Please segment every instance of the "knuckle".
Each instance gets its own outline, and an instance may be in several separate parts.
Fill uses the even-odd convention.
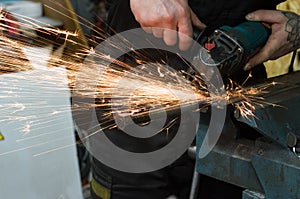
[[[158,21],[157,18],[149,17],[151,18],[143,19],[140,21],[139,21],[143,26],[152,27],[156,25],[157,25]]]
[[[163,22],[169,24],[171,24],[173,22],[174,18],[175,17],[170,14],[167,14],[163,16]]]

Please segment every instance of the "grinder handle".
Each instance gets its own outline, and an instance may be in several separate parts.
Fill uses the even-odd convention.
[[[260,48],[265,44],[269,37],[271,33],[271,30],[269,26],[260,22],[248,21],[246,21],[234,27],[226,26],[222,26],[220,29],[224,31],[229,35],[235,39],[243,47],[245,51],[245,55],[244,56],[246,60],[248,59],[257,53]]]

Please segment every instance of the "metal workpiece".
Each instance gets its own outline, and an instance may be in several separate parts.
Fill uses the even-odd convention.
[[[256,175],[255,170],[251,162],[252,156],[259,151],[255,148],[255,144],[253,141],[245,140],[228,140],[225,138],[221,138],[218,143],[214,148],[205,158],[201,159],[197,159],[196,163],[197,171],[200,173],[214,178],[234,185],[252,190],[263,192],[263,189]]]
[[[224,129],[218,142],[210,153],[205,158],[199,158],[197,154],[207,130],[204,120],[200,125],[197,134],[196,144],[197,148],[196,153],[196,169],[198,173],[244,188],[243,194],[243,199],[275,199],[300,198],[300,144],[299,140],[300,136],[300,118],[298,114],[300,111],[300,71],[271,79],[267,81],[252,87],[267,87],[260,95],[265,103],[257,104],[252,116],[243,117],[238,110],[234,110],[234,107],[228,108],[228,112]],[[254,134],[257,136],[248,136]]]
[[[243,193],[243,199],[265,199],[265,195],[259,192],[252,191],[247,189],[248,190],[244,190]]]
[[[233,139],[229,140],[225,138],[221,138],[209,155],[202,159],[197,159],[196,166],[197,172],[214,178],[246,189],[251,191],[251,193],[261,193],[258,195],[264,197],[250,197],[249,193],[243,193],[243,199],[253,198],[258,199],[264,198],[269,199],[296,198],[300,198],[300,181],[300,163],[299,158],[287,148],[285,148],[269,140],[259,140],[253,141],[245,139]]]
[[[270,138],[277,143],[285,147],[293,147],[297,144],[300,133],[300,117],[296,114],[300,112],[300,72],[296,72],[290,74],[270,79],[269,81],[257,86],[262,87],[271,83],[274,82],[274,86],[271,86],[267,89],[264,92],[261,96],[263,99],[262,106],[257,105],[254,112],[254,116],[242,117],[236,117],[237,120],[244,123],[257,130],[257,131]]]

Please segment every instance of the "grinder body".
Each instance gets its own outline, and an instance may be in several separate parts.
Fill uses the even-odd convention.
[[[194,39],[201,44],[205,48],[201,48],[198,55],[202,63],[203,63],[207,66],[217,66],[222,74],[230,75],[235,73],[243,68],[249,58],[256,54],[261,47],[265,44],[271,32],[269,28],[262,23],[258,22],[252,22],[248,21],[240,24],[234,27],[227,26],[223,26],[217,29],[211,34],[207,37],[202,34],[198,34],[194,32]]]

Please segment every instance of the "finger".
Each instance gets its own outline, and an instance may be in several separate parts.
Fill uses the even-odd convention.
[[[276,40],[271,41],[273,42],[269,41],[268,41],[266,45],[254,56],[250,59],[246,65],[245,64],[244,70],[248,70],[270,59],[271,56],[274,52],[274,46],[277,46],[277,44]],[[272,45],[268,45],[268,43],[272,43]]]
[[[190,47],[192,40],[192,35],[193,31],[191,21],[192,20],[188,17],[183,17],[178,23],[178,32],[179,48],[184,51],[185,50],[186,50]]]
[[[150,33],[151,35],[152,31],[152,28],[150,27],[142,27],[142,28],[146,33]]]
[[[199,19],[193,11],[191,9],[191,16],[192,24],[201,30],[207,27],[206,26],[206,25],[199,20]]]
[[[246,15],[246,19],[252,21],[262,21],[272,23],[277,23],[283,19],[284,18],[283,14],[279,11],[271,10],[258,10],[256,11],[255,11]]]
[[[164,37],[163,36],[164,29],[162,28],[152,28],[152,33],[155,37],[160,38]]]
[[[268,51],[264,50],[262,50],[249,60],[247,64],[244,66],[244,70],[246,71],[251,69],[260,64],[268,60],[269,55]]]
[[[169,29],[164,29],[163,36],[164,41],[166,44],[167,45],[172,46],[176,44],[177,42],[177,31]]]

